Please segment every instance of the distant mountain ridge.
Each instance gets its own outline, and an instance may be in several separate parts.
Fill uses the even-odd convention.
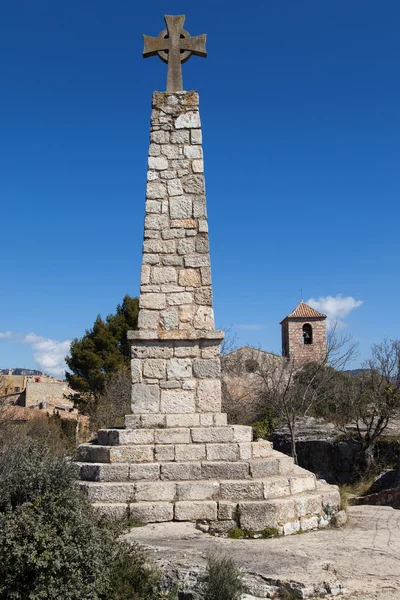
[[[28,376],[38,376],[42,375],[42,371],[32,369],[18,368],[13,368],[11,369],[0,369],[0,374],[3,375],[8,375],[11,370],[11,375]]]

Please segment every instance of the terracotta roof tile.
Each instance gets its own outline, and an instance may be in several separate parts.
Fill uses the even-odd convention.
[[[326,318],[326,315],[317,311],[313,308],[302,301],[298,305],[284,320],[288,318],[300,318],[304,319],[313,318]]]

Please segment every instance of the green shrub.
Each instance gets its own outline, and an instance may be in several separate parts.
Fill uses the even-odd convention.
[[[151,566],[142,552],[118,541],[122,528],[120,523],[103,518],[95,511],[76,485],[76,469],[68,460],[53,453],[49,447],[37,440],[16,437],[0,445],[0,600],[50,600],[62,598],[66,600],[153,600],[160,598],[159,592],[160,576]]]
[[[267,539],[267,538],[278,537],[279,535],[279,531],[277,528],[269,527],[265,527],[261,532],[261,537]]]
[[[230,529],[227,534],[228,538],[233,539],[241,539],[245,537],[245,531],[237,527]]]
[[[243,589],[240,573],[236,567],[234,561],[230,558],[225,557],[219,558],[213,557],[209,557],[207,567],[205,579],[205,600],[239,600]]]

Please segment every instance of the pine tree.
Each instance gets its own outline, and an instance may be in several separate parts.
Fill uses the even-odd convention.
[[[75,403],[83,411],[90,414],[93,410],[100,396],[104,392],[105,386],[112,376],[122,368],[128,365],[130,360],[130,345],[127,339],[127,331],[137,329],[137,325],[139,305],[138,299],[125,295],[122,304],[117,306],[115,314],[108,315],[104,321],[99,314],[92,328],[87,330],[81,339],[75,338],[72,342],[69,355],[66,360],[70,372],[65,375],[70,386],[77,394],[74,398]]]

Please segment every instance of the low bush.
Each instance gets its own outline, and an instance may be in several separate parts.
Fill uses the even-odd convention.
[[[205,578],[205,600],[239,600],[243,589],[240,573],[232,559],[227,557],[218,558],[211,556],[208,560],[207,568]]]
[[[100,517],[77,487],[75,466],[65,458],[56,454],[41,441],[26,437],[20,439],[16,437],[0,444],[0,600],[50,600],[62,598],[67,600],[157,600],[162,597],[160,590],[161,576],[150,564],[142,552],[118,540],[122,530],[121,523]]]

